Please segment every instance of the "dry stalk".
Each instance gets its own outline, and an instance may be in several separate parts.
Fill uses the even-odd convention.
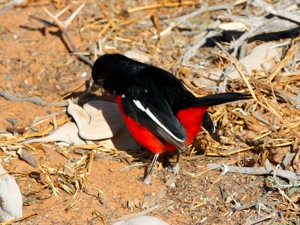
[[[145,10],[156,9],[165,7],[168,8],[175,7],[192,6],[200,4],[193,1],[179,1],[181,2],[168,3],[156,4],[145,6],[138,7],[130,9],[127,10],[129,11],[127,12],[132,13]],[[118,13],[120,13],[119,11]]]

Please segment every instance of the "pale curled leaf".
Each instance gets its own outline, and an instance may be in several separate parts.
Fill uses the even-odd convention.
[[[132,218],[126,221],[120,221],[113,224],[114,225],[142,225],[140,224],[147,225],[169,225],[169,224],[165,222],[158,218],[150,216],[137,216],[139,217]]]
[[[100,140],[104,139],[111,138],[119,132],[125,125],[123,118],[118,108],[117,104],[109,102],[101,101],[89,101],[88,103],[84,104],[83,108],[85,112],[89,115],[90,121],[85,127],[79,128],[79,135],[83,138],[87,140]]]
[[[16,182],[13,177],[8,174],[0,164],[0,222],[3,222],[17,218],[22,217],[22,208],[23,202],[21,193],[19,188]]]
[[[43,142],[55,142],[59,141],[64,142],[69,144],[80,145],[85,145],[86,143],[86,141],[82,139],[78,136],[78,129],[75,123],[71,122],[65,124],[51,134],[45,137],[41,138],[36,138],[27,140],[22,143],[26,143]]]

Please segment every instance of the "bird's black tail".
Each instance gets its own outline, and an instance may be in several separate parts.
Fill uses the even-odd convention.
[[[212,106],[229,102],[231,102],[239,100],[244,100],[248,99],[252,96],[251,95],[239,93],[219,93],[221,94],[216,94],[198,98],[193,102],[195,103],[191,103],[189,107],[198,106]],[[210,135],[215,141],[220,142],[220,137],[217,130],[208,113],[206,112],[203,117],[202,126],[208,131]]]
[[[250,99],[251,97],[251,95],[242,93],[237,93],[233,92],[231,93],[220,93],[206,96],[194,99],[193,100],[192,102],[187,102],[187,107],[208,106],[212,106],[226,103],[235,101],[242,100]]]

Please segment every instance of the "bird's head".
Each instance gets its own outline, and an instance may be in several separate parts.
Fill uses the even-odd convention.
[[[145,67],[146,65],[128,58],[122,55],[118,54],[106,54],[99,57],[94,64],[92,70],[92,77],[94,81],[102,86],[106,90],[111,93],[122,94],[129,86],[131,82],[132,78],[137,71]]]

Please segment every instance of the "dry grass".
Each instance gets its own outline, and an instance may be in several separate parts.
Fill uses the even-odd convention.
[[[192,11],[199,5],[194,1],[185,1],[179,2],[169,1],[142,6],[141,1],[133,2],[128,7],[122,0],[119,4],[101,3],[89,1],[69,30],[71,36],[76,32],[82,37],[83,41],[79,47],[79,51],[86,52],[88,58],[94,58],[99,54],[110,52],[124,52],[130,49],[136,49],[146,52],[155,64],[166,69],[172,68],[172,72],[184,81],[187,87],[197,95],[204,95],[212,92],[202,87],[198,87],[192,84],[193,79],[198,77],[193,74],[203,74],[202,69],[192,67],[201,55],[207,62],[211,57],[215,59],[215,66],[225,69],[233,64],[241,78],[225,81],[226,91],[236,91],[252,94],[252,99],[233,104],[222,105],[211,109],[213,119],[220,129],[221,144],[211,140],[205,131],[200,133],[196,139],[190,155],[183,158],[187,163],[198,157],[199,153],[204,150],[207,157],[225,157],[232,160],[231,156],[236,156],[231,164],[254,167],[263,166],[268,158],[274,165],[279,165],[288,155],[293,154],[285,166],[286,170],[300,173],[299,152],[300,128],[299,98],[300,80],[300,65],[297,55],[299,51],[299,37],[287,39],[291,41],[283,56],[271,70],[247,71],[236,58],[224,50],[219,50],[214,47],[209,47],[209,57],[206,52],[200,50],[189,66],[183,65],[177,60],[182,56],[189,39],[189,35],[193,36],[191,32],[198,31],[194,26],[199,26],[199,22],[192,20],[178,29],[169,30],[172,37],[162,37],[155,39],[151,38],[168,27],[168,20],[160,18],[175,18]],[[29,177],[35,180],[36,188],[40,190],[49,189],[52,195],[58,196],[62,191],[75,196],[79,190],[84,190],[87,176],[92,168],[94,160],[99,155],[104,155],[112,159],[121,160],[142,165],[148,160],[148,156],[143,153],[128,154],[114,149],[104,149],[101,144],[81,146],[64,146],[53,143],[57,152],[69,160],[66,164],[52,167],[41,161],[37,160],[39,173],[33,174],[15,174],[16,176]],[[20,144],[21,141],[32,137],[43,136],[48,134],[58,127],[70,121],[70,117],[62,111],[62,115],[54,115],[29,125],[33,127],[40,126],[39,130],[28,129],[22,134],[9,135],[5,134],[1,135],[2,162],[7,162],[17,157],[24,158],[19,154],[20,149],[32,154],[38,151],[46,152],[43,144]],[[299,214],[299,184],[290,185],[288,180],[275,180],[266,176],[259,184],[266,183],[273,188],[273,201],[278,201],[277,206],[266,206],[273,210],[264,210],[277,221],[281,220],[274,213],[281,211],[285,220],[294,220]],[[189,214],[208,203],[216,200],[212,195],[208,200],[195,202],[191,200],[182,199],[183,203],[192,205],[189,209]],[[206,189],[207,194],[221,182],[222,176],[212,182]],[[202,177],[211,170],[204,170],[196,173],[188,172],[193,178]],[[60,1],[53,1],[55,8],[61,8],[65,4]],[[83,86],[79,86],[62,97],[71,96]],[[205,14],[197,18],[202,21],[209,17]],[[239,6],[235,6],[235,15],[242,10]],[[93,17],[90,11],[96,12],[101,8],[101,14],[96,13]],[[240,199],[248,199],[244,191],[245,196]],[[247,218],[247,211],[242,218]],[[211,12],[212,16],[218,12]],[[154,18],[152,23],[149,17]],[[248,162],[247,158],[254,159]]]

